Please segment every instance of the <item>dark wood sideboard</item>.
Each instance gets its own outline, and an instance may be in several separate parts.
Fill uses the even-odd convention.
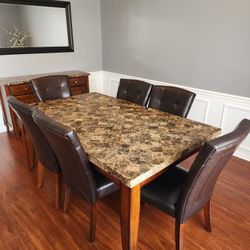
[[[76,95],[90,92],[89,91],[89,73],[78,71],[68,71],[66,72],[60,72],[44,74],[36,75],[29,75],[25,76],[4,78],[0,78],[0,82],[1,86],[0,91],[0,96],[4,123],[7,128],[8,133],[12,128],[17,138],[18,138],[19,130],[18,120],[15,114],[9,107],[7,103],[6,97],[11,95],[15,97],[19,100],[23,102],[28,104],[37,102],[29,81],[32,80],[31,79],[47,75],[68,75],[69,77],[72,95]]]

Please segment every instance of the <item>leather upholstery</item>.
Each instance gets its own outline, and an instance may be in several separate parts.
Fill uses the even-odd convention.
[[[174,217],[175,217],[175,205],[177,201],[180,194],[183,183],[186,181],[188,170],[185,169],[179,166],[173,166],[162,175],[142,188],[142,196],[143,200],[147,202],[165,212]]]
[[[36,154],[36,156],[41,163],[52,172],[57,173],[61,172],[57,159],[55,155],[46,138],[37,125],[33,119],[32,114],[34,107],[30,107],[32,106],[26,104],[19,101],[14,97],[10,95],[7,99],[8,103],[20,119],[28,132],[34,146]]]
[[[120,79],[120,81],[117,94],[117,98],[125,100],[131,102],[141,105],[146,106],[149,98],[152,87],[152,85],[146,82],[141,81],[137,80],[127,79]]]
[[[40,111],[36,110],[33,114],[33,116],[38,125],[45,135],[59,160],[62,170],[63,177],[65,184],[69,187],[71,191],[77,194],[81,197],[86,199],[89,202],[93,204],[97,201],[97,199],[109,194],[114,191],[118,190],[118,186],[114,183],[103,176],[93,169],[87,155],[82,146],[77,135],[74,131],[67,127],[53,120],[46,116]]]
[[[46,76],[34,79],[33,78],[30,82],[34,93],[35,93],[37,100],[42,102],[48,100],[64,98],[71,96],[71,91],[69,81],[69,79],[67,75],[49,75],[51,76]]]
[[[99,198],[104,197],[114,191],[118,190],[118,188],[116,184],[103,176],[103,175],[96,170],[94,164],[93,165],[90,161],[91,167],[92,165],[92,170],[94,174],[96,185],[96,190],[98,199]]]
[[[184,117],[187,117],[188,114],[196,95],[196,94],[187,90],[180,88],[168,86],[160,86],[154,85],[152,88],[148,107],[156,109],[173,114]]]
[[[218,138],[212,140],[204,144],[188,172],[182,169],[178,166],[173,166],[161,176],[142,188],[142,198],[147,202],[176,218],[177,222],[183,223],[202,208],[210,199],[213,193],[214,187],[219,175],[239,145],[250,132],[250,120],[244,119],[239,124],[234,131]]]

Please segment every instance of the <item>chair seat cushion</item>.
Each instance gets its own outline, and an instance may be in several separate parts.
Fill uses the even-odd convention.
[[[141,191],[142,200],[152,205],[174,217],[175,215],[175,205],[177,201],[182,187],[185,182],[188,172],[189,171],[179,166],[173,166],[162,175],[157,178],[153,181],[143,187]]]
[[[93,171],[96,182],[96,189],[98,198],[101,198],[119,189],[119,187],[112,181],[107,178],[96,170],[94,166],[93,168]]]

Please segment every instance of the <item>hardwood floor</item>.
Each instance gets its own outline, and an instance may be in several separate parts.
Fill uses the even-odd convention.
[[[29,171],[26,165],[24,145],[17,140],[3,132],[0,136],[0,249],[65,249],[69,250],[80,249],[121,249],[120,228],[120,221],[119,217],[120,203],[119,193],[110,196],[97,203],[97,216],[96,239],[94,243],[88,243],[88,205],[82,199],[72,196],[69,205],[68,213],[64,214],[61,210],[56,210],[54,206],[53,177],[50,173],[46,172],[44,186],[40,189],[36,189],[36,171]],[[250,249],[250,163],[233,157],[226,167],[217,183],[212,201],[212,233],[208,233],[204,228],[202,212],[197,216],[189,220],[185,226],[184,249],[224,249]],[[140,217],[139,240],[138,249],[174,249],[174,219],[147,204],[141,210]],[[187,160],[184,166],[189,166],[192,160]]]

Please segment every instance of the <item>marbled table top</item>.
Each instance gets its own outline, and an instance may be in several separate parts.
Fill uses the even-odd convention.
[[[204,142],[218,136],[220,132],[220,129],[207,125],[196,122],[153,109],[146,109],[145,107],[96,93],[90,93],[64,99],[52,100],[45,103],[39,103],[38,108],[50,117],[65,125],[70,127],[76,131],[83,147],[88,154],[90,161],[106,172],[107,172],[129,187],[135,186],[187,154],[192,151],[199,148]]]

